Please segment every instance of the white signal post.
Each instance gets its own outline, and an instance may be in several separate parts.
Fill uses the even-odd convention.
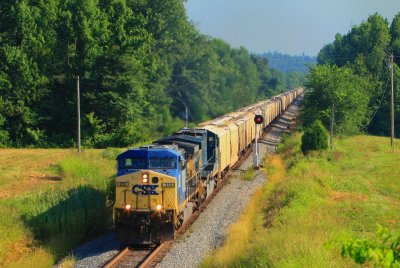
[[[255,133],[256,131],[255,139],[255,151],[253,155],[253,160],[254,168],[257,169],[259,168],[259,162],[260,164],[259,157],[258,139],[259,132],[258,129],[258,125],[263,123],[264,120],[262,116],[261,115],[257,115],[254,117],[255,127]]]
[[[258,141],[258,124],[256,124],[255,129],[256,133],[255,144],[255,156],[254,167],[257,168],[259,167],[259,158]]]

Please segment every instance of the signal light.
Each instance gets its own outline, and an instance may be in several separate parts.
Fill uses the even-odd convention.
[[[254,120],[255,124],[262,124],[264,121],[264,119],[262,115],[255,115]]]

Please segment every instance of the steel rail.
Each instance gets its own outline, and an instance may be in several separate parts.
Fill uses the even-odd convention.
[[[138,268],[145,268],[149,266],[149,265],[162,249],[164,249],[165,245],[165,244],[161,243],[163,244],[158,245],[151,253],[151,254],[146,257],[138,266]]]
[[[104,268],[110,268],[112,267],[118,262],[130,251],[129,247],[127,247],[125,248],[117,254],[108,262],[103,266],[101,267]]]

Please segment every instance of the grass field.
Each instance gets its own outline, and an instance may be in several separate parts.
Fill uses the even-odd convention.
[[[231,227],[223,247],[213,252],[203,263],[202,267],[353,267],[357,266],[350,258],[341,258],[341,244],[352,238],[366,238],[373,237],[378,224],[398,232],[400,227],[400,150],[391,151],[388,138],[365,136],[358,136],[336,140],[334,152],[315,153],[304,157],[300,152],[300,134],[297,133],[287,139],[279,149],[280,155],[267,159],[267,172],[270,181],[254,197],[238,222]],[[280,159],[284,159],[285,166],[281,165]]]
[[[73,150],[51,149],[0,149],[0,266],[9,267],[50,267],[61,258],[69,254],[70,249],[87,239],[96,235],[111,225],[111,204],[113,197],[113,174],[115,174],[115,157],[118,150],[85,150],[81,155],[77,155]],[[64,263],[65,268],[73,265],[73,257],[69,257]]]

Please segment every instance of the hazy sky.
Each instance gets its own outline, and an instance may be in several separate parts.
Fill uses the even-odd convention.
[[[235,47],[243,46],[252,52],[260,52],[275,51],[291,54],[297,54],[317,55],[318,51],[326,44],[332,42],[336,33],[346,34],[350,30],[351,26],[360,23],[376,12],[387,18],[390,24],[395,14],[400,13],[400,0],[189,0],[186,4],[189,19],[194,22],[198,29],[204,34],[223,39]]]

